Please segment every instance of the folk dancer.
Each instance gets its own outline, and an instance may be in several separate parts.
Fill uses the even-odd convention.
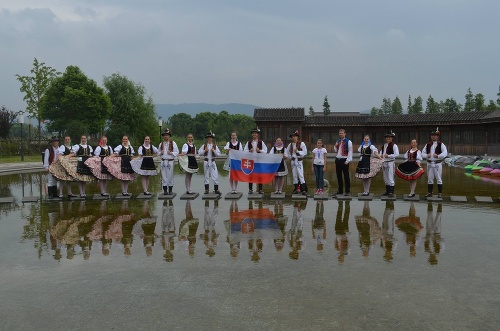
[[[275,175],[275,194],[281,194],[283,189],[284,181],[285,177],[288,173],[287,164],[286,165],[287,154],[283,142],[281,138],[277,138],[274,146],[270,149],[269,154],[281,154],[283,158],[282,159],[277,171]]]
[[[243,151],[243,147],[241,143],[237,140],[237,136],[236,132],[233,131],[231,134],[231,140],[227,142],[224,148],[227,157],[226,161],[223,166],[224,170],[229,171],[230,169],[230,159],[229,155],[231,150],[236,150]],[[231,192],[232,194],[236,194],[237,193],[237,189],[238,181],[230,179]]]
[[[346,196],[350,196],[350,185],[349,168],[349,164],[352,160],[352,156],[353,150],[352,143],[346,136],[346,131],[343,129],[339,129],[339,138],[336,143],[334,147],[334,153],[336,153],[336,157],[335,162],[337,179],[338,183],[338,189],[334,196],[343,194]],[[344,180],[345,182],[345,194],[344,191]],[[344,178],[343,180],[342,175]]]
[[[415,196],[416,181],[423,175],[424,171],[420,164],[422,160],[422,154],[417,146],[417,142],[414,138],[411,142],[411,146],[409,150],[404,154],[405,162],[401,163],[396,169],[396,174],[401,178],[405,180],[409,181],[410,189],[410,193],[407,197],[411,198]]]
[[[158,146],[159,155],[161,159],[161,173],[163,193],[165,195],[172,194],[173,187],[174,183],[174,158],[179,155],[179,150],[177,144],[171,139],[172,132],[167,128],[162,134],[163,139],[162,143]]]
[[[131,159],[135,153],[134,149],[130,144],[129,138],[126,135],[122,137],[122,144],[115,147],[113,155],[109,158],[105,158],[103,161],[108,168],[109,172],[115,177],[121,180],[121,188],[123,196],[130,196],[130,193],[128,191],[129,182],[135,178],[135,173],[131,165]]]
[[[78,161],[77,166],[77,175],[93,175],[90,168],[84,162],[91,156],[93,152],[93,148],[87,144],[87,137],[84,135],[82,135],[80,144],[74,145],[71,152],[70,156],[76,156]],[[77,177],[80,195],[80,197],[85,198],[86,196],[86,182],[83,178]]]
[[[258,127],[253,129],[252,129],[251,133],[252,135],[252,139],[250,140],[245,144],[244,151],[247,151],[255,153],[267,153],[267,146],[259,137],[261,131]],[[262,183],[258,183],[258,193],[263,194],[263,187]],[[249,194],[253,194],[253,183],[249,183]]]
[[[327,150],[323,147],[323,143],[322,139],[318,139],[316,148],[314,148],[312,152],[313,154],[313,161],[311,164],[311,170],[314,175],[315,173],[316,183],[316,189],[315,194],[324,194],[324,173],[326,169],[326,158]]]
[[[73,198],[77,196],[72,193],[71,182],[75,179],[69,175],[61,164],[60,162],[51,164],[53,165],[49,169],[54,167],[54,165],[57,165],[57,171],[53,174],[60,180],[59,191],[59,196],[62,197],[63,195],[63,188],[66,187],[67,193],[68,198]],[[71,136],[64,136],[64,145],[60,146],[58,156],[59,161],[64,157],[71,155]]]
[[[181,162],[182,158],[179,156],[179,163],[181,167],[185,172],[185,180],[186,194],[194,194],[191,190],[191,182],[193,173],[198,172],[198,164],[196,160],[196,147],[193,142],[193,136],[190,132],[187,136],[187,142],[183,144],[181,156],[183,157],[186,156],[187,158],[187,165],[183,165]]]
[[[287,146],[287,151],[288,156],[291,160],[292,171],[294,188],[293,194],[300,194],[307,195],[308,188],[304,178],[303,159],[307,154],[307,148],[304,142],[299,140],[299,131],[297,130],[288,136],[292,138],[292,142]]]
[[[209,194],[209,182],[210,176],[214,183],[214,193],[219,194],[221,193],[218,188],[219,184],[218,179],[218,171],[217,166],[214,158],[221,155],[219,148],[214,141],[215,135],[211,131],[205,135],[206,143],[202,145],[198,151],[199,155],[204,157],[204,176],[205,194]]]
[[[107,186],[108,180],[113,178],[109,172],[107,167],[102,162],[104,158],[112,155],[113,151],[112,147],[107,144],[107,136],[102,136],[100,140],[99,146],[96,147],[94,151],[95,158],[90,158],[85,162],[91,169],[93,173],[98,179],[101,195],[102,196],[110,196],[107,192]]]
[[[144,143],[138,149],[138,157],[130,162],[133,169],[135,173],[141,175],[141,181],[144,195],[152,195],[148,190],[149,186],[149,180],[151,176],[157,175],[156,166],[153,159],[158,153],[158,149],[151,144],[150,136],[146,136],[144,139]]]
[[[384,135],[386,142],[382,147],[383,167],[383,176],[386,188],[386,192],[382,196],[394,197],[394,189],[395,183],[394,179],[395,169],[395,159],[399,154],[398,146],[392,141],[396,135],[392,131]]]
[[[440,132],[437,127],[436,130],[431,132],[431,141],[427,143],[427,144],[422,151],[422,157],[427,160],[428,191],[426,197],[432,197],[433,193],[434,179],[436,179],[438,190],[438,198],[442,198],[442,163],[444,159],[447,155],[447,149],[445,145],[439,140]]]
[[[50,146],[44,151],[44,161],[43,165],[46,172],[47,170],[47,190],[49,199],[53,198],[62,197],[62,195],[58,197],[57,182],[56,178],[49,171],[49,166],[53,163],[57,161],[59,153],[59,141],[58,137],[54,136],[49,140]]]
[[[355,177],[362,179],[363,183],[364,190],[362,194],[363,196],[367,196],[370,194],[371,180],[374,176],[375,177],[380,170],[382,166],[382,157],[378,154],[378,150],[371,142],[369,135],[365,135],[363,142],[359,147],[358,151],[360,154],[360,159],[357,166]]]

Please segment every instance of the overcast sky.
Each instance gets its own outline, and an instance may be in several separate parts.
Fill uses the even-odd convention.
[[[25,109],[25,104],[14,74],[29,75],[34,58],[62,72],[69,65],[75,65],[102,86],[102,78],[116,72],[144,85],[156,103],[247,103],[265,107],[313,107],[320,112],[324,98],[327,94],[333,111],[362,111],[381,104],[384,96],[392,99],[398,95],[406,111],[408,95],[421,96],[425,101],[430,93],[437,101],[452,97],[463,104],[466,91],[470,87],[473,93],[484,93],[486,101],[496,99],[500,81],[500,19],[500,0],[341,0],[141,0],[0,0],[0,104],[14,110]]]

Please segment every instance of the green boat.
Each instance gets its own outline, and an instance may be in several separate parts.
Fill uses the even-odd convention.
[[[485,166],[488,164],[488,160],[486,160],[482,159],[484,160],[479,160],[470,165],[465,166],[464,168],[465,172],[475,172],[479,171]]]

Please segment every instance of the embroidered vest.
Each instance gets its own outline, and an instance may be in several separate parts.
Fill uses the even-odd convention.
[[[393,147],[394,143],[392,142],[390,143],[388,143],[387,148],[385,151],[385,154],[392,155],[390,154],[394,154],[394,149]],[[382,146],[382,151],[384,150],[384,146]]]
[[[49,166],[54,161],[55,155],[53,147],[51,146],[49,149],[49,156],[48,160]]]
[[[143,145],[142,144],[143,154],[145,156],[151,156],[153,155],[153,151],[152,146],[151,144],[149,149],[147,148]]]
[[[417,160],[418,150],[414,150],[416,151],[412,152],[411,149],[407,151],[408,159],[410,161],[415,161]]]
[[[274,154],[283,154],[284,150],[284,148],[279,149],[275,146],[274,145],[273,150]]]
[[[69,155],[71,152],[71,148],[65,145],[64,147],[65,149],[63,153],[63,155]]]
[[[119,153],[119,155],[129,155],[130,157],[131,153],[131,149],[130,146],[126,147],[122,145],[122,147]]]
[[[361,155],[370,155],[372,154],[371,145],[370,145],[366,147],[362,147],[364,146],[362,144],[361,151]]]
[[[90,148],[87,144],[87,146],[85,149],[83,146],[79,145],[79,149],[76,154],[76,155],[81,156],[89,156],[90,154]]]
[[[230,141],[229,146],[230,149],[239,150],[240,148],[240,142],[238,141],[236,145],[233,145]]]
[[[169,143],[168,144],[167,150],[171,152],[173,151],[173,145],[172,141],[169,140],[169,141],[165,143]],[[160,149],[162,152],[164,148],[164,145],[165,141],[164,140],[161,144]]]
[[[188,143],[187,147],[188,145],[188,149],[187,154],[192,154],[190,155],[196,154],[196,149],[195,145],[191,146]]]
[[[99,156],[103,157],[108,156],[112,153],[111,152],[110,150],[111,150],[110,146],[107,146],[107,148],[102,148],[102,146],[99,154]]]
[[[299,140],[295,143],[296,145],[296,147],[297,151],[301,151],[302,150],[301,145],[301,141]],[[288,151],[291,156],[293,152],[293,150],[292,146],[293,142],[289,145],[289,151]]]
[[[248,151],[249,150],[251,150],[253,146],[252,144],[253,140],[249,140],[247,144]],[[257,148],[261,150],[262,148],[262,140],[259,139],[257,142]]]
[[[340,143],[343,142],[343,147],[341,151],[341,155],[347,157],[349,149],[348,150],[349,139],[347,138],[342,139],[344,140],[338,139],[337,142],[339,145],[340,147]]]
[[[442,153],[441,143],[439,140],[435,149],[435,153],[439,155],[440,154]],[[432,146],[433,144],[433,142],[428,142],[430,143],[427,143],[425,151],[426,151],[426,154],[429,154]]]

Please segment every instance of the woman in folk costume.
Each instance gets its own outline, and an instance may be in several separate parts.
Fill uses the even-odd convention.
[[[224,148],[225,152],[227,156],[226,162],[224,164],[223,169],[227,171],[231,170],[230,169],[230,157],[229,155],[231,150],[236,150],[243,151],[243,147],[241,143],[237,140],[237,136],[236,132],[233,131],[231,134],[231,140],[227,142]],[[236,194],[237,193],[237,189],[238,181],[230,179],[231,192],[232,194]]]
[[[163,140],[158,148],[158,153],[161,159],[161,174],[163,193],[164,195],[173,194],[174,176],[174,158],[179,155],[179,151],[176,143],[170,139],[172,132],[167,128],[162,134]]]
[[[87,137],[84,135],[82,135],[80,144],[74,145],[72,148],[68,158],[64,158],[60,160],[61,163],[68,173],[70,175],[75,178],[78,182],[79,189],[80,193],[80,197],[85,198],[86,196],[85,190],[86,188],[86,183],[94,180],[95,178],[92,173],[89,167],[85,165],[85,161],[92,155],[93,149],[90,145],[87,144]]]
[[[244,151],[248,151],[254,153],[267,153],[267,147],[265,143],[261,140],[259,136],[261,131],[260,131],[259,127],[252,129],[251,134],[252,132],[252,139],[250,140],[245,144]],[[263,184],[259,183],[258,184],[258,192],[263,195]],[[253,194],[253,183],[249,183],[249,194]]]
[[[392,131],[389,133],[385,134],[386,143],[382,147],[381,152],[383,159],[383,174],[384,180],[386,187],[386,192],[381,196],[385,196],[394,197],[394,189],[395,183],[394,179],[395,167],[395,159],[399,154],[398,146],[392,141],[396,135]]]
[[[180,154],[178,158],[180,167],[185,173],[185,180],[186,194],[195,194],[191,190],[191,182],[193,173],[197,173],[199,169],[196,159],[196,154],[197,152],[196,147],[193,142],[193,136],[190,132],[187,136],[187,142],[183,144],[181,156]]]
[[[134,155],[134,150],[129,141],[128,136],[123,136],[122,140],[122,144],[115,147],[113,155],[110,157],[104,158],[103,163],[107,167],[109,172],[116,178],[121,180],[122,195],[126,196],[130,196],[130,193],[128,193],[128,188],[129,182],[135,178],[135,173],[130,164],[132,156]]]
[[[144,195],[150,195],[152,194],[148,191],[150,175],[151,176],[157,175],[156,165],[155,165],[153,157],[157,156],[158,152],[157,148],[151,144],[150,137],[146,136],[144,139],[144,143],[138,149],[138,158],[134,159],[130,163],[133,169],[137,174],[141,175],[141,179],[143,190]]]
[[[308,190],[307,185],[304,178],[303,159],[306,154],[307,156],[307,149],[305,143],[299,140],[299,132],[298,130],[288,135],[293,140],[287,147],[286,153],[291,160],[293,179],[294,189],[293,194],[301,194],[306,195]]]
[[[207,139],[206,143],[202,145],[198,151],[199,155],[204,157],[204,176],[205,194],[209,194],[209,178],[211,177],[214,183],[214,193],[219,194],[221,193],[218,188],[219,184],[218,179],[218,171],[216,163],[215,158],[216,157],[221,155],[220,151],[214,140],[215,135],[211,131],[205,135],[206,140]]]
[[[62,165],[60,161],[67,157],[71,154],[71,140],[70,136],[65,136],[64,141],[64,145],[60,146],[59,149],[58,158],[57,162],[52,163],[49,167],[49,171],[60,181],[59,190],[59,196],[62,197],[63,195],[63,188],[66,186],[68,199],[69,198],[77,197],[72,192],[71,186],[71,182],[76,180],[72,176],[68,174],[68,173]]]
[[[369,135],[365,135],[363,143],[359,146],[358,151],[360,154],[360,159],[357,166],[355,177],[362,179],[364,189],[363,196],[368,196],[370,193],[371,180],[380,170],[382,166],[382,157],[378,154],[378,150],[371,142]]]
[[[58,195],[57,188],[57,182],[56,177],[52,175],[49,171],[49,166],[57,161],[59,153],[59,141],[58,137],[54,136],[49,140],[50,146],[45,150],[44,155],[44,161],[43,165],[45,170],[48,172],[47,177],[47,185],[48,197],[50,198],[63,197]]]
[[[285,161],[287,158],[286,150],[284,146],[283,142],[281,138],[277,138],[274,146],[270,149],[269,154],[281,154],[283,158],[282,159],[277,171],[275,175],[275,194],[281,194],[283,189],[284,181],[285,177],[288,173],[287,166]]]
[[[114,179],[109,172],[107,167],[102,162],[105,157],[109,157],[113,154],[113,150],[111,146],[107,145],[107,137],[103,135],[100,140],[99,144],[96,148],[94,152],[95,157],[86,159],[85,163],[91,170],[94,176],[98,179],[101,195],[102,196],[110,196],[107,192],[107,186],[108,180]]]
[[[417,148],[417,142],[414,138],[411,142],[411,147],[404,155],[406,161],[402,163],[397,167],[395,171],[398,176],[403,179],[409,181],[410,189],[410,194],[407,196],[411,198],[415,196],[416,181],[423,175],[424,171],[420,164],[422,160],[422,155],[421,151]]]

